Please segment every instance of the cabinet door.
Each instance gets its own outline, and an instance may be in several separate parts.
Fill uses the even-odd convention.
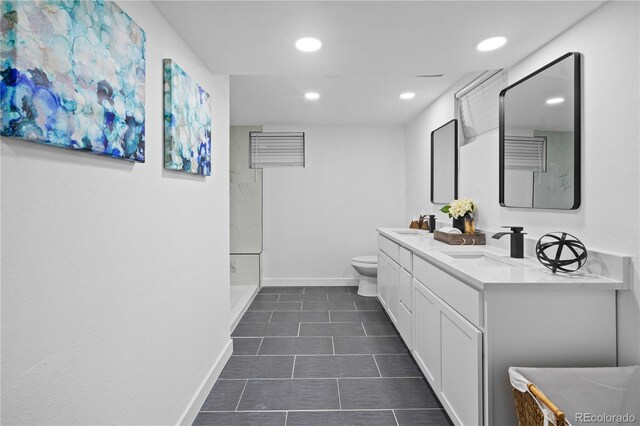
[[[393,323],[397,325],[399,302],[399,292],[400,270],[402,269],[398,264],[393,261],[388,261],[387,265],[388,279],[387,277],[388,291],[388,295],[387,306],[389,315]]]
[[[482,332],[442,302],[440,315],[441,333],[441,362],[440,389],[441,401],[449,413],[455,424],[466,425],[477,425],[482,424]]]
[[[378,295],[380,301],[383,306],[387,309],[388,289],[388,262],[385,255],[380,252],[378,254],[377,287]]]
[[[437,298],[417,280],[413,279],[413,287],[414,291],[413,304],[413,353],[416,360],[422,371],[435,391],[438,392],[440,388],[440,307]]]
[[[413,312],[412,293],[412,276],[409,272],[402,268],[400,270],[399,293],[399,301],[410,311],[408,312]]]
[[[406,345],[411,352],[413,349],[413,345],[412,338],[413,340],[412,325],[412,314],[401,301],[398,309],[398,322],[397,327],[400,334]]]

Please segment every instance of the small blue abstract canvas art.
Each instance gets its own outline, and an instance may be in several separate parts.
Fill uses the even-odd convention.
[[[211,175],[211,117],[210,96],[180,67],[170,59],[164,59],[164,128],[165,150],[165,168],[180,171],[207,176]]]
[[[33,1],[5,0],[1,2],[0,32],[0,110],[2,114],[0,135],[10,137],[15,137],[53,146],[75,149],[144,163],[145,155],[145,32],[113,1],[43,0]]]

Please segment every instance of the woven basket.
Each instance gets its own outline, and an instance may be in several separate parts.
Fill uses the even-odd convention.
[[[513,391],[516,411],[518,418],[518,422],[519,426],[544,426],[544,414],[531,394],[527,392],[521,392],[514,388]],[[553,422],[556,426],[567,426],[567,424],[563,418],[554,417]]]

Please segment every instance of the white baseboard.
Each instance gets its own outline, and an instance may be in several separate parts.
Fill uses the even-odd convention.
[[[263,286],[265,287],[284,286],[282,287],[293,286],[357,286],[359,282],[359,278],[263,278]]]
[[[235,309],[231,314],[233,319],[230,325],[230,329],[231,333],[232,333],[244,314],[245,314],[248,308],[253,301],[258,292],[261,287],[257,286],[251,293],[248,298],[244,301],[241,308],[237,310]],[[237,302],[240,303],[242,302]]]
[[[230,338],[227,344],[214,363],[207,376],[198,390],[193,397],[177,423],[177,425],[181,425],[190,426],[194,421],[199,411],[214,385],[220,374],[230,357],[233,351],[233,340]]]

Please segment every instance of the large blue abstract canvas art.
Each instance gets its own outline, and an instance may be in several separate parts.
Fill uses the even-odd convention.
[[[0,77],[0,110],[2,114],[0,134],[59,147],[71,148],[128,160],[144,162],[145,156],[145,33],[118,5],[110,1],[37,0],[33,1],[5,0],[1,4]]]
[[[211,175],[211,110],[209,96],[183,69],[170,59],[164,59],[164,128],[165,150],[165,168],[175,170],[207,176]]]

